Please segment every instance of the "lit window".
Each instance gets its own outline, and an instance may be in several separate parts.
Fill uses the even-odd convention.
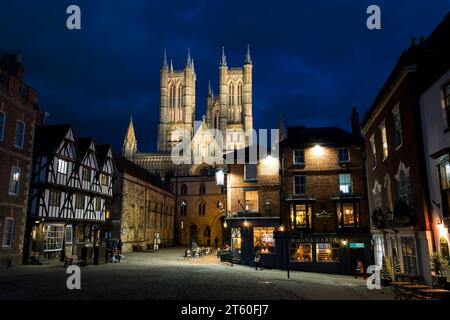
[[[232,106],[234,105],[234,85],[232,82],[229,86],[229,105]]]
[[[261,251],[262,254],[273,253],[275,253],[275,242],[273,232],[274,234],[274,227],[254,227],[253,229],[254,241],[254,247],[259,247]]]
[[[101,176],[101,184],[104,186],[108,186],[109,184],[109,176],[105,174],[102,173]]]
[[[4,139],[5,126],[6,118],[6,114],[4,112],[0,112],[0,141],[3,141]]]
[[[68,165],[67,161],[62,159],[58,159],[58,173],[65,174],[67,174]]]
[[[302,175],[296,175],[298,176],[294,176],[294,194],[298,195],[302,195],[306,194],[306,176]]]
[[[9,217],[5,219],[5,225],[4,229],[2,247],[4,247],[8,248],[12,247],[14,236],[14,232],[15,220],[12,218]]]
[[[253,181],[257,180],[257,164],[246,164],[244,168],[245,180],[248,181]]]
[[[338,203],[337,206],[337,210],[338,224],[345,227],[348,226],[357,226],[358,224],[358,212],[359,204],[347,203]]]
[[[339,250],[339,244],[337,243],[317,243],[316,246],[316,258],[317,262],[339,262],[339,255],[340,257]]]
[[[387,158],[388,156],[388,145],[387,138],[386,127],[384,123],[384,121],[380,126],[381,135],[382,139],[383,155],[383,160]]]
[[[312,243],[303,243],[299,242],[297,245],[296,240],[293,239],[291,242],[290,251],[290,260],[294,262],[311,262],[313,261],[312,254]]]
[[[239,105],[243,105],[243,88],[242,83],[239,83],[238,86],[238,97],[237,95],[238,102],[237,100],[238,104]]]
[[[45,225],[44,228],[43,239],[44,237],[44,252],[57,251],[58,251],[62,250],[63,239],[64,235],[64,226],[62,225]]]
[[[231,231],[231,237],[232,241],[231,242],[232,250],[240,250],[241,248],[241,240],[242,242],[241,235],[241,229],[239,228],[232,228]]]
[[[9,194],[12,195],[16,196],[19,194],[20,182],[20,178],[21,172],[20,168],[14,166],[11,170],[10,184],[9,187]]]
[[[18,148],[22,148],[24,147],[25,129],[25,123],[22,121],[17,121],[16,124],[16,130],[15,134],[14,145]]]
[[[312,225],[312,213],[311,211],[312,209],[310,205],[302,204],[297,204],[295,205],[291,205],[290,208],[291,222],[293,226],[298,227],[304,228],[313,226]]]
[[[338,149],[339,157],[339,163],[345,163],[349,162],[349,152],[348,148],[340,148]]]
[[[246,211],[250,211],[257,212],[258,210],[258,192],[256,191],[245,191],[245,209]]]
[[[298,164],[302,165],[305,164],[304,151],[305,150],[294,150],[294,164]]]
[[[396,134],[394,136],[395,140],[395,144],[397,147],[401,145],[402,145],[403,140],[402,139],[401,118],[400,117],[399,105],[397,104],[392,111],[394,119],[394,123],[395,129],[394,133]]]
[[[376,150],[375,138],[373,134],[372,135],[370,138],[370,140],[372,155],[372,166],[374,169],[377,165],[377,161]]]
[[[98,212],[102,211],[102,199],[100,198],[96,198],[96,209],[94,209]]]
[[[351,174],[347,173],[345,174],[339,174],[339,187],[340,193],[351,193],[352,191],[352,185],[351,178]]]

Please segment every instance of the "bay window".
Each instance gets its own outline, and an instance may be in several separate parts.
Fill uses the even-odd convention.
[[[309,204],[292,204],[290,207],[290,211],[291,225],[297,228],[310,228],[312,225],[312,206]]]
[[[275,228],[273,227],[254,227],[253,229],[254,247],[259,247],[261,251],[262,254],[273,253],[275,253],[275,242],[273,232],[274,234]]]

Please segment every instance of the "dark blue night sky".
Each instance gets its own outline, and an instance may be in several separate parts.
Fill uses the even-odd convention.
[[[254,128],[276,128],[280,111],[288,124],[304,124],[308,126],[336,125],[349,129],[351,108],[356,106],[362,118],[403,49],[408,47],[412,36],[427,36],[443,18],[450,8],[449,0],[361,1],[190,1],[51,1],[4,1],[0,2],[0,51],[16,50],[22,53],[26,72],[26,82],[39,91],[39,105],[51,115],[47,123],[72,123],[77,136],[93,136],[104,143],[112,143],[116,151],[120,149],[130,116],[134,117],[139,151],[154,151],[156,147],[156,135],[159,112],[159,67],[165,47],[177,70],[184,66],[188,46],[194,59],[197,76],[197,120],[204,113],[208,79],[211,79],[214,89],[218,93],[218,67],[222,45],[225,46],[229,66],[239,66],[243,64],[246,45],[250,44],[254,68],[253,91]],[[71,4],[80,5],[82,13],[82,31],[70,31],[66,29],[66,7]],[[372,4],[380,5],[382,12],[382,30],[371,31],[366,28],[366,7]]]

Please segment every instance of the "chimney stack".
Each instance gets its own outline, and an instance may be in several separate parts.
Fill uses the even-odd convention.
[[[355,135],[361,136],[361,131],[359,118],[359,114],[354,106],[353,108],[351,117],[352,133]]]

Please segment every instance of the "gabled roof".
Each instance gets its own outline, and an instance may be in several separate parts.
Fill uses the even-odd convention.
[[[154,186],[165,190],[170,192],[166,187],[160,178],[143,168],[131,161],[113,152],[113,159],[117,170],[123,173],[126,173],[132,176],[148,183]]]
[[[99,164],[102,166],[105,164],[108,154],[109,153],[111,149],[111,145],[107,144],[102,144],[104,145],[96,145],[97,155]]]
[[[76,139],[76,143],[78,148],[80,159],[84,159],[92,143],[94,143],[95,145],[94,139],[91,137],[81,137],[83,138],[78,138]]]
[[[54,153],[57,149],[71,128],[70,124],[64,124],[62,125],[44,125],[36,127],[34,147],[34,155],[49,155]]]
[[[322,127],[308,128],[304,126],[292,126],[288,128],[287,138],[280,142],[280,147],[309,146],[318,144],[327,145],[345,146],[346,145],[361,145],[363,141],[362,137],[340,128],[332,126],[328,127]]]

